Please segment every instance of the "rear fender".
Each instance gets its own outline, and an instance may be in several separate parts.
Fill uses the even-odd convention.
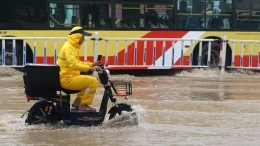
[[[54,121],[54,123],[57,122],[57,118],[51,119],[52,118],[52,114],[55,118],[56,114],[54,109],[51,110],[50,115],[48,115],[48,112],[50,111],[46,111],[46,107],[50,108],[49,107],[51,106],[54,107],[52,103],[45,101],[40,101],[42,102],[38,102],[33,105],[28,111],[28,113],[27,117],[25,121],[25,123],[30,125],[31,124],[47,123],[49,120],[50,122]],[[42,115],[41,113],[39,118],[38,116],[39,116],[37,112],[38,110],[39,112],[39,108],[42,112]]]
[[[44,108],[46,106],[54,106],[51,102],[43,101],[39,102],[37,102],[27,111],[30,113],[34,111],[35,110],[40,107]]]

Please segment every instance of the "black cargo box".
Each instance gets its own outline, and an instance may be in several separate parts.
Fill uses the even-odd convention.
[[[43,96],[41,97],[48,96],[55,96],[57,91],[61,90],[59,79],[59,71],[60,69],[58,65],[54,64],[26,64],[24,68],[24,75],[23,75],[25,87],[25,92],[27,96]]]

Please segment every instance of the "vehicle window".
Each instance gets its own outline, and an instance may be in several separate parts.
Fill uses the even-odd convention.
[[[87,28],[102,29],[111,29],[113,28],[112,25],[111,8],[111,4],[106,4],[93,3],[89,4],[83,4],[83,7],[82,12],[83,10],[82,17],[82,23],[83,27]]]
[[[175,24],[174,13],[174,9],[173,5],[169,5],[163,4],[165,5],[149,4],[116,4],[116,11],[115,15],[116,20],[115,24],[117,29],[157,29],[168,28],[173,29]]]
[[[0,30],[43,30],[48,29],[47,22],[47,1],[45,0],[40,0],[36,1],[30,0],[18,0],[20,1],[12,0],[1,0],[0,3]]]
[[[140,14],[143,13],[144,13],[144,5],[140,4],[116,4],[115,9],[115,24],[116,28],[127,29],[131,29],[140,28],[144,27],[144,19],[140,18]]]
[[[78,4],[54,3],[50,3],[50,28],[56,29],[69,28],[79,25],[83,27],[83,28],[87,28],[108,29],[112,29],[111,8],[111,4],[97,4],[93,3],[89,4],[86,3]]]
[[[80,25],[80,6],[78,5],[69,4],[61,3],[50,3],[50,28],[59,28],[72,27],[78,25]]]
[[[201,0],[178,0],[177,19],[178,25],[177,29],[209,29],[213,30],[218,29],[229,29],[231,28],[232,14],[232,1],[230,0],[209,0],[205,1]]]
[[[242,0],[238,1],[237,2],[236,8],[237,6],[236,13],[236,29],[239,30],[259,30],[260,24],[260,2],[257,0],[251,0],[252,4],[250,4],[250,1]]]

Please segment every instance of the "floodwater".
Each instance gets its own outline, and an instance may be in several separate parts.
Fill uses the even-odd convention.
[[[118,146],[124,145],[129,146],[148,146],[152,145],[167,146],[227,146],[260,145],[260,125],[260,73],[244,70],[240,70],[225,72],[225,80],[221,82],[218,80],[219,76],[219,69],[194,69],[187,71],[179,71],[171,74],[151,76],[111,75],[111,79],[128,79],[132,81],[133,87],[133,95],[127,100],[119,98],[119,102],[125,102],[131,104],[139,116],[139,125],[110,123],[106,118],[104,125],[96,127],[88,127],[68,126],[61,122],[54,125],[49,124],[29,125],[24,124],[25,117],[21,118],[21,116],[35,101],[26,102],[23,86],[22,73],[16,71],[10,68],[0,68],[0,145],[11,146],[9,145],[51,146],[61,145],[68,146],[79,146],[86,145],[109,146],[111,145]],[[100,86],[94,101],[93,106],[98,108],[102,95],[102,86]]]

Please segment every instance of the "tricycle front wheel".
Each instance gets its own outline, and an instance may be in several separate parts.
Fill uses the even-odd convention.
[[[139,119],[137,113],[132,109],[130,105],[124,103],[118,104],[118,107],[115,106],[110,109],[108,113],[109,115],[110,113],[109,120],[115,119],[119,121],[131,121],[131,123],[135,124],[133,125],[138,125],[139,121]]]
[[[119,103],[117,108],[116,106],[115,106],[110,109],[108,113],[109,115],[110,113],[109,120],[110,120],[114,118],[118,115],[121,115],[126,112],[131,112],[134,110],[130,107],[132,106],[124,103]]]

